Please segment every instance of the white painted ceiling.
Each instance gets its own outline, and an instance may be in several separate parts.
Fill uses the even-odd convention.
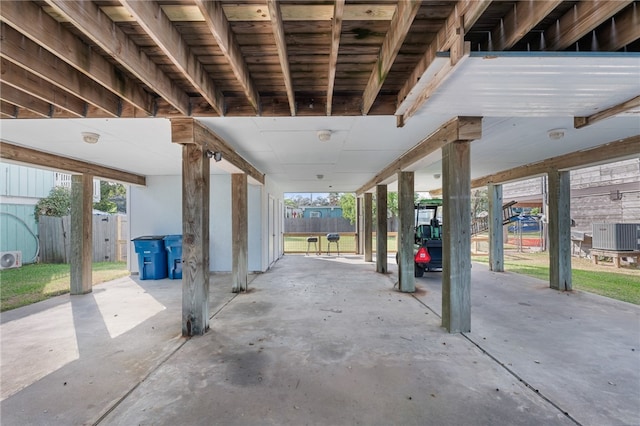
[[[546,55],[506,54],[487,56],[477,53],[465,59],[417,113],[403,128],[396,128],[396,116],[318,117],[279,117],[205,118],[199,119],[222,137],[248,161],[280,185],[283,192],[353,192],[396,158],[455,116],[483,116],[483,137],[472,144],[472,178],[478,177],[640,134],[640,111],[630,111],[579,130],[573,129],[573,116],[589,115],[640,95],[640,54],[573,54],[557,53]],[[181,147],[171,143],[169,120],[159,118],[133,119],[72,119],[0,120],[0,137],[5,141],[142,175],[179,175],[181,171]],[[416,172],[416,190],[421,191],[440,187],[441,183],[433,175],[441,173],[440,152],[434,152],[411,168]],[[99,142],[94,145],[83,143],[81,135],[84,130],[101,134]],[[556,128],[566,128],[564,139],[550,141],[546,132]],[[317,131],[325,129],[332,130],[332,138],[324,143],[317,138]],[[213,162],[212,173],[227,173]]]

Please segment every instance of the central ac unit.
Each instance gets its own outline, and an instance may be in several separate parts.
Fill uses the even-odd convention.
[[[18,268],[22,266],[22,251],[7,251],[5,252],[0,252],[0,269]]]

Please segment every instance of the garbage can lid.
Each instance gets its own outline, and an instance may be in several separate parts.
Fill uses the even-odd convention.
[[[142,236],[132,239],[132,241],[136,241],[155,240],[163,240],[165,236],[163,235],[159,235],[157,236]]]

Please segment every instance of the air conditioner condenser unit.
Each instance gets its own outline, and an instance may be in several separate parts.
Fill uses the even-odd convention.
[[[6,251],[4,252],[0,252],[0,269],[4,269],[17,268],[22,266],[22,251]]]

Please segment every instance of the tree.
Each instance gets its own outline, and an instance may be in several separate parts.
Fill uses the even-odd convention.
[[[71,204],[71,192],[69,188],[59,186],[51,189],[51,190],[48,196],[39,200],[34,209],[34,216],[36,221],[38,221],[40,216],[47,216],[62,217],[70,214]]]
[[[350,193],[344,193],[340,198],[339,203],[342,210],[342,216],[347,219],[349,219],[351,224],[355,224],[356,220],[356,200],[354,194]]]
[[[112,214],[114,213],[126,211],[126,207],[124,202],[126,193],[126,189],[122,184],[105,181],[100,181],[100,192],[101,198],[99,202],[93,204],[93,209]]]
[[[488,212],[488,193],[486,188],[472,191],[471,196],[471,212],[473,218],[477,217],[484,212]]]

